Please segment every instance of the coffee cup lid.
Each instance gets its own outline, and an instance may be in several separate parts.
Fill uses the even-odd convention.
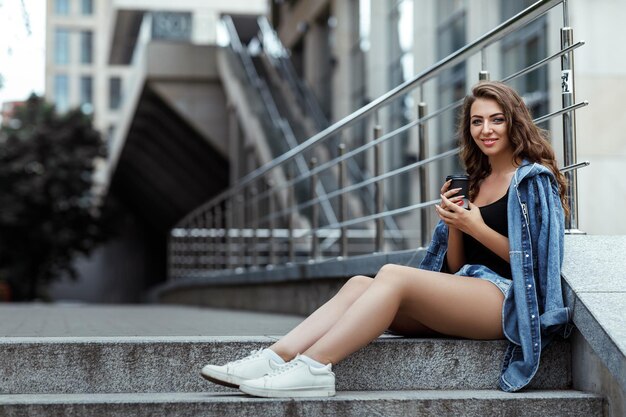
[[[451,180],[469,180],[469,176],[464,174],[452,174],[454,175],[449,175],[446,177],[446,181]]]

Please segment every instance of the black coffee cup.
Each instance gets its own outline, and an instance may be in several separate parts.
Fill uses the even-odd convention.
[[[456,174],[454,175],[449,175],[446,177],[446,181],[451,180],[448,190],[458,188],[462,189],[451,197],[457,196],[464,195],[463,202],[463,207],[469,210],[469,176],[462,174]]]

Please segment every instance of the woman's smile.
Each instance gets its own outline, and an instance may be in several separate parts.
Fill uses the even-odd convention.
[[[475,142],[482,152],[491,157],[501,154],[503,152],[510,152],[512,149],[508,136],[508,125],[503,110],[495,100],[483,98],[477,98],[471,106],[470,133]]]

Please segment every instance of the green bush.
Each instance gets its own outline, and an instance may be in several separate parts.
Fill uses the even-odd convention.
[[[62,116],[56,114],[53,107],[37,96],[31,96],[24,105],[18,109],[14,118],[4,125],[0,132],[0,282],[9,283],[13,300],[45,299],[47,285],[53,280],[64,276],[77,277],[72,263],[78,254],[87,255],[99,244],[111,236],[111,231],[100,208],[94,199],[93,182],[94,162],[97,157],[106,157],[106,149],[98,132],[93,128],[91,119],[76,109]]]

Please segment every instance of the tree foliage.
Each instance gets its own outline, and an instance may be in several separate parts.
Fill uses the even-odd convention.
[[[0,281],[8,282],[12,289],[14,299],[31,299],[45,297],[46,284],[53,280],[66,275],[75,278],[76,273],[72,262],[78,254],[88,255],[96,246],[107,238],[110,230],[99,207],[95,204],[93,190],[94,160],[99,157],[105,157],[106,149],[99,134],[92,126],[91,119],[76,109],[63,116],[56,115],[53,107],[39,97],[32,95],[16,113],[13,119],[0,132]]]

